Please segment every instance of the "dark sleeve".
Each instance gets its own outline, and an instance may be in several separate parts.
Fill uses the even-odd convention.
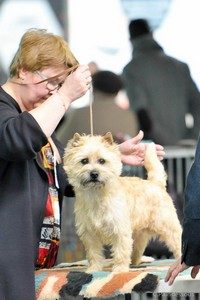
[[[184,218],[193,219],[200,219],[200,139],[198,139],[194,161],[189,171],[186,182],[185,192],[184,213]]]
[[[0,103],[0,139],[1,143],[0,150],[0,158],[9,161],[14,161],[19,160],[30,159],[36,156],[36,153],[40,151],[41,147],[47,143],[47,138],[43,132],[41,128],[32,115],[27,112],[18,113],[16,110],[6,106],[6,104]]]
[[[199,138],[197,145],[194,162],[189,172],[187,179],[185,191],[184,216],[183,228],[182,241],[182,259],[188,266],[200,265],[200,140]]]
[[[184,262],[189,266],[191,266],[200,265],[200,219],[193,219],[185,218],[183,225],[182,244],[182,262]]]

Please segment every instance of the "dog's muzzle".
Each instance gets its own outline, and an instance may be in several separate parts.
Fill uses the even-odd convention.
[[[82,185],[84,186],[88,186],[92,187],[92,186],[94,187],[101,186],[105,184],[105,182],[100,179],[100,175],[98,171],[94,170],[92,171],[90,171],[89,175],[88,173],[88,178],[86,180],[82,181]]]

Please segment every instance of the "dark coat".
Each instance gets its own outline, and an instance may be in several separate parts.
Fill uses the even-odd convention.
[[[43,219],[48,190],[48,185],[47,176],[40,164],[38,158],[38,153],[42,147],[47,143],[47,139],[39,125],[29,112],[22,112],[15,100],[0,88],[0,186],[0,220],[1,224],[0,229],[0,300],[35,300],[34,277],[34,264],[37,256],[38,246]],[[67,179],[61,164],[57,166],[58,180],[60,185],[59,194],[60,208],[62,202],[62,198],[65,193],[67,186]],[[63,155],[63,150],[60,144],[52,137],[61,155]]]
[[[187,180],[185,192],[184,218],[183,226],[182,245],[182,251],[183,255],[182,259],[188,266],[200,265],[200,140],[199,138],[196,150],[195,159],[191,168],[188,175]]]

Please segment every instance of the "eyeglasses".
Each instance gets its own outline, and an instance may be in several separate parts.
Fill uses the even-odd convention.
[[[44,82],[46,82],[46,86],[48,90],[53,91],[60,88],[62,85],[64,81],[59,82],[59,77],[63,75],[68,75],[78,67],[78,65],[76,65],[72,67],[67,69],[56,75],[48,78],[39,71],[35,71],[34,73],[38,75],[42,80],[34,84],[40,84]]]

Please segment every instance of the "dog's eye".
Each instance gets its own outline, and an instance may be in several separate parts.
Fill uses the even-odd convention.
[[[89,163],[89,159],[87,158],[85,158],[81,160],[81,163],[84,165]]]
[[[104,164],[106,162],[105,159],[100,158],[98,161],[100,164]]]

